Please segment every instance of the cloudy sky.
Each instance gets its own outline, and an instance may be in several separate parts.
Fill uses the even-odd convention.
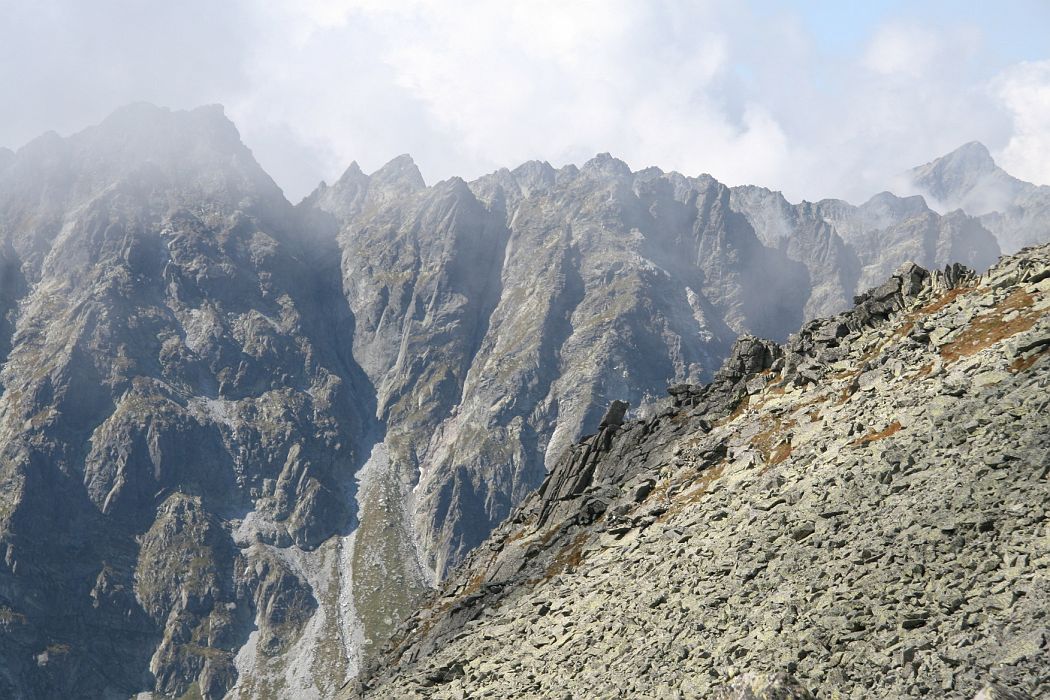
[[[16,148],[48,129],[69,134],[97,121],[122,104],[142,99],[175,108],[222,102],[256,156],[294,201],[325,179],[332,181],[355,158],[367,172],[400,153],[411,152],[430,183],[454,174],[469,177],[531,159],[578,163],[606,150],[637,168],[654,165],[691,174],[708,172],[728,184],[755,183],[782,190],[792,199],[840,196],[858,201],[892,184],[895,174],[975,139],[986,143],[1003,166],[1024,179],[1050,185],[1050,1],[1034,0],[896,2],[639,0],[96,0],[0,0],[0,85],[6,100],[0,114],[0,145]]]

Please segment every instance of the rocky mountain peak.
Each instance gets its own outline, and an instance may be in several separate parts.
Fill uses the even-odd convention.
[[[921,196],[915,195],[903,197],[888,191],[884,191],[874,195],[858,207],[862,212],[878,215],[884,212],[892,215],[885,218],[892,219],[898,219],[902,216],[912,215],[929,210]]]
[[[424,189],[426,185],[417,165],[409,154],[403,154],[396,157],[371,174],[370,180],[373,187],[411,192]]]
[[[946,155],[911,170],[909,174],[915,186],[932,198],[943,209],[961,208],[973,215],[980,215],[992,211],[1005,209],[1009,201],[1023,189],[1025,184],[1005,172],[996,164],[987,148],[977,141],[966,144]]]
[[[1037,244],[1045,240],[1046,217],[1050,211],[1050,187],[1038,186],[1015,178],[997,165],[986,147],[977,142],[971,142],[946,155],[908,172],[907,176],[915,189],[928,197],[932,205],[940,211],[961,209],[971,216],[979,217],[983,225],[997,235],[1003,251],[1013,252],[1027,245]]]
[[[368,177],[363,172],[356,160],[351,162],[344,172],[337,181],[336,184],[367,181]]]
[[[36,202],[44,195],[53,203],[82,204],[117,183],[125,182],[133,187],[157,187],[197,198],[215,196],[234,202],[246,198],[256,203],[267,202],[272,205],[284,203],[283,193],[255,160],[251,152],[241,141],[238,131],[218,104],[185,111],[162,108],[146,103],[135,103],[118,110],[99,124],[65,138],[50,133],[36,139],[17,152],[1,177],[0,196],[9,200],[8,210]]]
[[[554,186],[556,178],[556,171],[547,161],[527,161],[509,172],[518,185],[522,194],[526,197],[537,191]]]
[[[918,195],[902,197],[890,192],[882,192],[873,196],[867,201],[856,208],[856,213],[865,230],[884,229],[901,223],[905,221],[931,212],[923,197]]]
[[[558,172],[546,161],[533,160],[524,163],[513,169],[503,168],[491,174],[477,179],[469,185],[479,198],[490,206],[501,208],[513,207],[517,202],[554,187],[558,178]]]
[[[623,161],[614,157],[610,154],[606,152],[600,153],[585,163],[581,168],[581,172],[603,178],[629,178],[632,174],[628,165]]]
[[[240,143],[239,132],[231,120],[226,116],[224,107],[220,104],[204,105],[186,110],[176,110],[146,102],[134,102],[117,109],[100,122],[97,126],[89,127],[85,132],[100,131],[123,135],[126,140],[133,142],[139,138],[148,136],[166,128],[171,129],[198,129],[198,135],[209,131],[226,139],[229,145]]]
[[[242,142],[236,126],[227,118],[222,105],[211,105],[188,110],[172,110],[147,103],[134,103],[118,110],[98,124],[70,137],[69,142],[80,158],[92,160],[91,167],[99,166],[107,162],[113,166],[132,168],[144,163],[152,163],[162,170],[202,168],[216,169],[232,159],[236,167],[269,179],[255,161],[250,151]]]
[[[972,141],[962,145],[953,151],[921,167],[928,167],[944,176],[966,173],[970,174],[990,172],[998,168],[987,146],[978,141]]]
[[[339,221],[345,221],[361,208],[367,196],[371,180],[361,169],[357,162],[353,161],[336,182],[329,186],[322,182],[320,186],[300,203],[299,208],[306,211],[314,210],[325,212],[332,215]]]

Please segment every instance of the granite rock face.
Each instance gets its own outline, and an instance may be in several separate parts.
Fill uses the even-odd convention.
[[[137,104],[68,139],[48,133],[15,153],[0,149],[0,670],[0,697],[332,697],[435,586],[538,486],[574,500],[602,479],[630,478],[629,502],[648,503],[661,482],[652,473],[607,473],[600,455],[639,419],[656,415],[668,384],[682,405],[700,413],[762,384],[781,365],[819,382],[819,363],[786,354],[777,344],[809,318],[845,309],[867,279],[881,279],[904,263],[988,265],[994,253],[986,230],[962,213],[939,217],[913,199],[853,208],[844,203],[788,205],[779,195],[651,169],[635,172],[607,154],[560,170],[536,161],[468,183],[455,178],[428,187],[410,158],[403,155],[369,176],[356,166],[294,207],[260,168],[218,106],[181,113]],[[869,301],[872,323],[896,311],[895,289]],[[848,326],[822,326],[807,336],[815,346],[855,332]],[[559,458],[575,463],[573,477],[544,481]],[[596,519],[611,493],[588,505]],[[597,431],[591,452],[574,443]],[[565,517],[552,505],[546,522]]]
[[[647,419],[609,424],[566,451],[541,484],[404,624],[346,695],[372,698],[455,697],[1007,698],[1046,697],[1050,579],[1047,512],[1050,500],[1050,245],[1004,258],[983,276],[960,266],[932,272],[904,264],[883,284],[857,297],[853,310],[807,323],[784,346],[750,337],[741,339],[713,383],[675,386],[664,408]]]
[[[621,395],[637,408],[659,396],[668,382],[710,378],[738,333],[751,330],[782,338],[801,322],[809,276],[804,267],[762,244],[746,220],[730,208],[730,190],[709,178],[689,178],[652,170],[636,173],[606,154],[578,168],[530,164],[468,184],[454,179],[425,189],[409,160],[401,158],[368,178],[352,168],[338,183],[314,194],[307,203],[333,215],[340,222],[346,294],[355,316],[354,354],[378,389],[380,417],[386,422],[387,481],[415,504],[406,527],[415,534],[424,568],[439,577],[473,547],[541,480],[547,463],[585,430],[595,427],[607,402]]]
[[[217,107],[178,113],[136,104],[68,140],[48,134],[18,152],[0,175],[0,238],[4,252],[0,301],[4,306],[0,408],[0,602],[5,630],[0,641],[0,695],[7,697],[102,697],[151,691],[170,696],[222,697],[238,682],[238,654],[248,647],[273,655],[295,645],[322,597],[301,563],[285,552],[317,553],[355,524],[353,472],[367,456],[375,394],[342,339],[352,330],[352,316],[341,292],[336,242],[313,239]]]

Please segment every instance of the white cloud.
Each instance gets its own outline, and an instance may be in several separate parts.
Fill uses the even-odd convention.
[[[864,55],[863,64],[870,70],[885,75],[901,75],[913,78],[922,77],[929,69],[943,49],[943,38],[936,32],[916,25],[890,24],[880,29],[870,42]]]
[[[1002,167],[1017,177],[1042,184],[1050,184],[1050,60],[1038,62],[1022,63],[1004,72],[995,82],[997,92],[1013,119],[1013,132],[999,159]]]
[[[693,174],[707,172],[730,184],[749,182],[782,189],[790,198],[836,196],[859,200],[885,187],[898,172],[976,138],[998,149],[1028,177],[1039,177],[1045,119],[1039,76],[1020,68],[988,90],[994,70],[979,30],[951,25],[933,27],[897,18],[869,29],[868,40],[830,54],[800,15],[765,2],[731,3],[712,0],[534,0],[513,2],[418,0],[239,0],[213,12],[196,0],[129,19],[122,0],[101,0],[87,11],[75,0],[49,0],[50,15],[13,2],[0,29],[0,84],[20,98],[19,109],[0,113],[0,143],[14,146],[49,127],[68,131],[93,122],[121,103],[143,98],[176,107],[222,101],[257,157],[294,199],[304,195],[323,177],[331,181],[355,158],[366,171],[405,151],[413,154],[429,182],[456,174],[467,178],[537,157],[558,165],[608,150],[637,168],[652,165]],[[38,57],[33,71],[21,70],[24,56]]]
[[[329,179],[353,157],[369,170],[401,152],[412,152],[429,181],[457,174],[468,177],[530,159],[545,159],[557,164],[583,161],[599,151],[611,151],[637,168],[652,164],[744,182],[750,177],[774,179],[785,172],[787,137],[772,111],[749,97],[729,99],[721,90],[730,79],[731,37],[725,30],[730,14],[707,2],[634,3],[629,0],[564,2],[549,0],[511,4],[466,0],[454,6],[425,0],[397,5],[361,0],[347,0],[323,7],[316,0],[305,10],[292,3],[273,5],[250,65],[254,85],[230,110],[265,165],[272,168],[299,143],[314,142],[312,150],[340,154],[328,164]],[[308,184],[302,176],[291,190],[300,195]]]
[[[726,64],[725,38],[702,28],[706,13],[701,9],[682,19],[696,27],[688,51],[665,43],[665,29],[646,5],[629,2],[588,2],[573,4],[546,1],[516,5],[507,13],[501,5],[483,2],[467,3],[461,13],[435,12],[416,24],[407,41],[388,47],[384,57],[396,72],[398,83],[423,103],[429,117],[463,143],[466,158],[478,164],[513,164],[532,157],[560,161],[611,149],[628,158],[635,143],[660,130],[676,126],[669,123],[703,107],[704,92]],[[662,112],[654,121],[640,121],[632,116],[651,104]]]
[[[983,39],[972,27],[938,29],[895,21],[876,28],[855,56],[828,63],[798,19],[715,2],[594,0],[505,3],[465,0],[454,5],[428,0],[392,4],[369,0],[312,1],[305,10],[296,2],[285,0],[256,52],[253,87],[233,111],[267,167],[279,167],[269,153],[294,153],[294,142],[310,143],[312,152],[329,154],[326,176],[334,177],[353,157],[367,170],[400,153],[412,152],[429,181],[457,174],[468,178],[530,159],[576,163],[608,150],[637,168],[652,164],[693,174],[707,172],[731,184],[750,182],[783,189],[791,198],[837,196],[860,200],[889,185],[897,173],[976,138],[1000,145],[1008,137],[1000,103],[980,88],[988,78],[972,68]],[[290,190],[299,195],[312,184],[302,177]],[[280,134],[287,143],[265,143]]]

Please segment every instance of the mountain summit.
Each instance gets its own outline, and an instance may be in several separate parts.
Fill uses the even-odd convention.
[[[927,196],[942,210],[961,209],[970,215],[979,217],[984,225],[996,234],[1004,251],[1013,252],[1023,247],[1045,241],[1047,218],[1050,214],[1050,187],[1031,184],[1013,177],[997,165],[986,147],[978,142],[970,142],[950,153],[922,166],[913,169],[908,174],[914,187]]]

